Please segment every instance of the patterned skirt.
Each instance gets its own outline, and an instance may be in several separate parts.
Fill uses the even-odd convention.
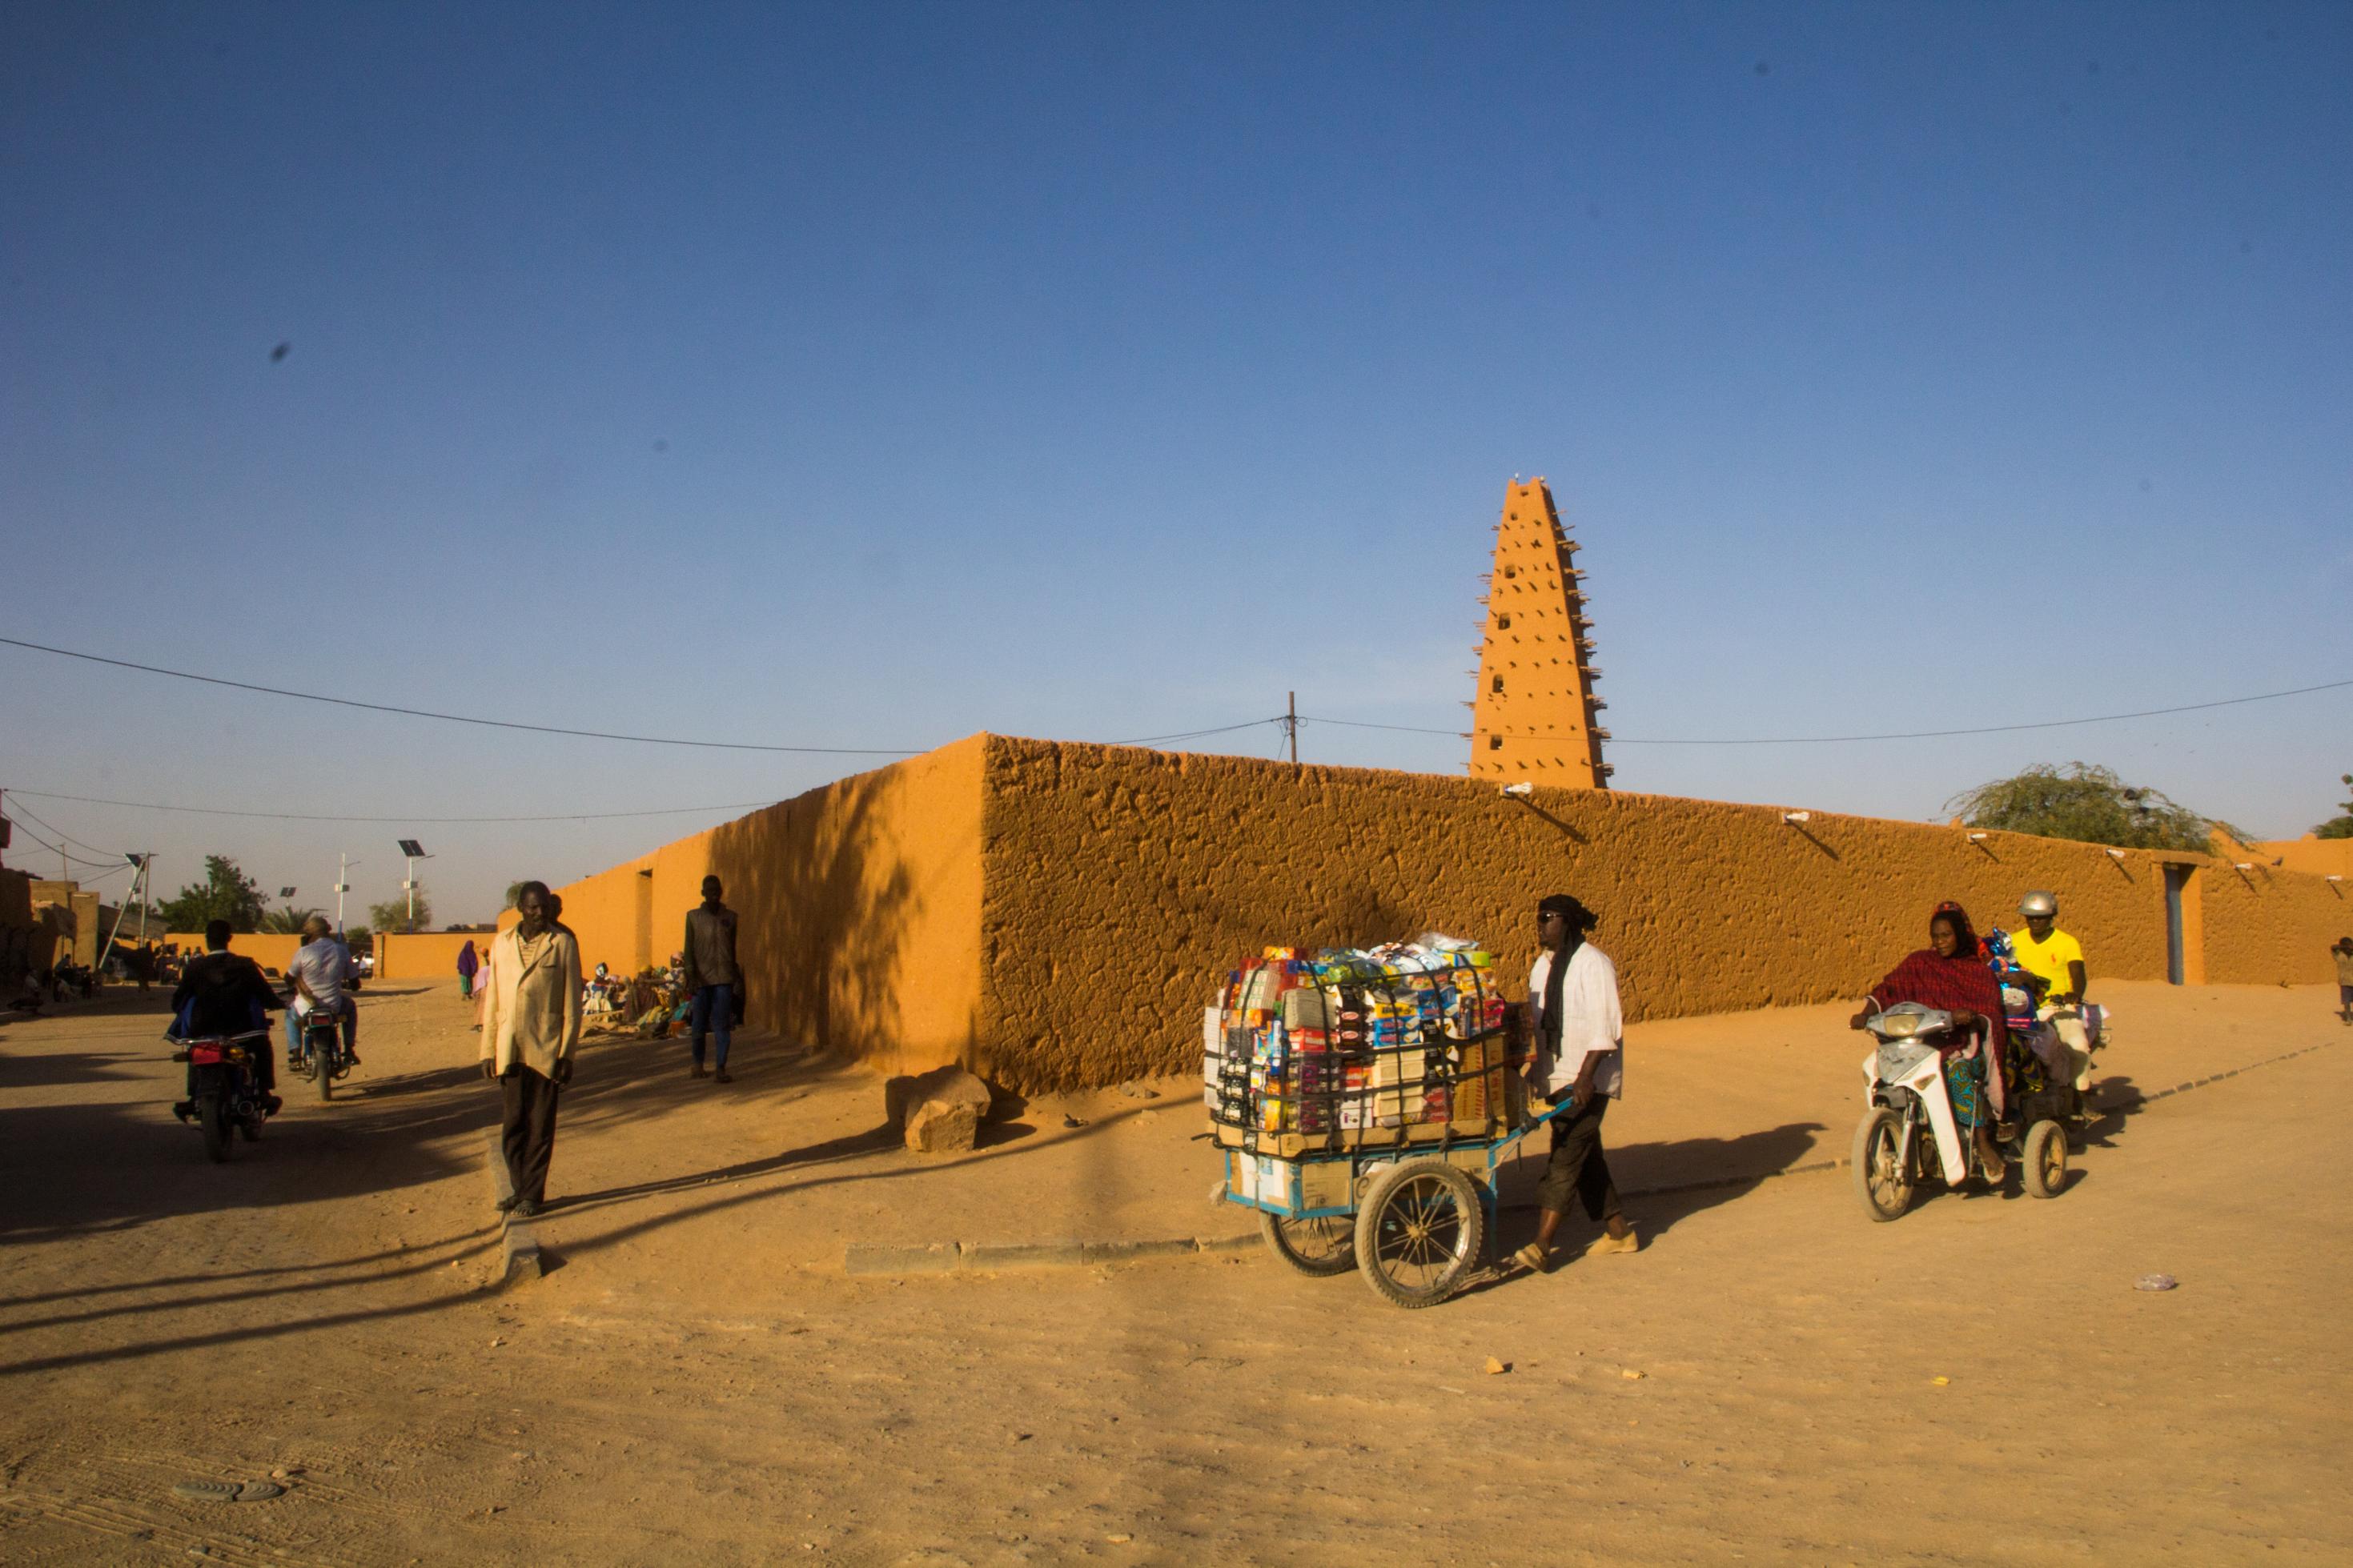
[[[1963,1131],[1969,1131],[1990,1121],[1983,1084],[1983,1057],[1981,1053],[1973,1057],[1947,1056],[1942,1063],[1944,1075],[1957,1123]]]

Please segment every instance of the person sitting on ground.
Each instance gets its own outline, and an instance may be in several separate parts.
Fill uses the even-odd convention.
[[[2090,1043],[2082,1010],[2088,980],[2083,949],[2074,937],[2056,928],[2057,902],[2052,892],[2037,890],[2027,893],[2019,905],[2028,929],[2010,937],[2012,951],[2020,967],[2044,983],[2044,993],[2036,1015],[2040,1021],[2049,1024],[2070,1054],[2074,1087],[2080,1093],[2089,1089],[2091,1059]]]
[[[214,920],[206,926],[206,952],[187,962],[172,1000],[174,1016],[173,1037],[183,1040],[232,1037],[258,1030],[268,1034],[268,1013],[284,1005],[254,960],[230,952],[231,927],[227,920]],[[249,1053],[266,1110],[275,1115],[283,1103],[274,1093],[274,1054],[265,1043]],[[193,1111],[195,1069],[191,1063],[187,1077],[188,1099],[174,1108],[184,1121]]]
[[[1851,1018],[1851,1027],[1861,1031],[1877,1013],[1905,1002],[1948,1012],[1968,1045],[1941,1047],[1942,1067],[1957,1124],[1971,1137],[1979,1159],[1992,1182],[2000,1182],[2007,1166],[1992,1136],[1992,1126],[2004,1103],[2001,1074],[1987,1066],[2005,1059],[2009,1043],[2000,989],[1989,967],[1978,955],[1981,948],[1967,913],[1957,902],[1938,903],[1929,922],[1930,946],[1912,952],[1867,994],[1864,1008]]]
[[[333,938],[329,921],[322,915],[311,915],[302,925],[303,944],[290,962],[288,971],[294,994],[291,1011],[302,1018],[321,1006],[339,1016],[344,1058],[355,1067],[361,1061],[356,1052],[356,1005],[343,986],[356,977],[348,950]]]
[[[2335,963],[2340,999],[2340,1020],[2348,1025],[2353,1025],[2353,934],[2341,938],[2331,949]]]

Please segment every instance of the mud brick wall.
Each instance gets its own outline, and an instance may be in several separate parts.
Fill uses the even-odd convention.
[[[2344,883],[2329,883],[2321,876],[2285,871],[2255,862],[2244,872],[2226,859],[2197,873],[2202,894],[2206,983],[2214,984],[2335,984],[2336,974],[2329,945],[2353,932],[2353,898]]]
[[[2053,889],[2096,974],[2162,979],[2167,966],[2162,868],[2148,856],[2003,833],[1973,844],[1962,830],[1821,813],[1792,826],[1778,808],[1542,786],[1526,804],[1503,797],[1495,782],[990,737],[988,747],[981,1034],[1002,1079],[1024,1089],[1115,1082],[1138,1074],[1189,1070],[1215,976],[1267,942],[1354,944],[1436,930],[1489,944],[1516,993],[1534,953],[1533,905],[1544,892],[1573,891],[1601,915],[1594,941],[1616,961],[1630,1019],[1855,997],[1926,937],[1929,910],[1943,899],[1959,900],[1980,925],[2014,927],[2017,899],[2031,888]],[[2267,924],[2222,944],[2227,974],[2277,978]]]
[[[701,878],[716,873],[739,920],[739,952],[749,988],[748,1026],[797,1042],[818,1043],[892,1071],[986,1059],[976,1032],[980,982],[982,737],[975,737],[920,757],[824,786],[560,889],[564,921],[579,938],[585,969],[601,961],[624,973],[667,961],[681,947],[686,913],[699,903]]]

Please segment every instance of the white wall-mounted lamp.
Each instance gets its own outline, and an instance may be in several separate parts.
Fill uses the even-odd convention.
[[[1786,824],[1802,825],[1810,821],[1810,812],[1801,811],[1782,812],[1781,820]]]
[[[1984,841],[1988,836],[1984,831],[1971,831],[1967,836],[1968,841],[1974,843],[1979,843]]]
[[[2126,858],[2126,852],[2120,848],[2108,847],[2105,852],[2111,858],[2120,861]]]
[[[2326,876],[2325,880],[2328,882],[2341,882],[2343,879],[2340,875],[2333,874]]]
[[[1525,800],[1532,795],[1533,784],[1527,782],[1522,782],[1502,786],[1501,793],[1505,797]]]
[[[2236,869],[2242,871],[2251,871],[2253,868],[2251,862],[2238,862],[2233,864]]]

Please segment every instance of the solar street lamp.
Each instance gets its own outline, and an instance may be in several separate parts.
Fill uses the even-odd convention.
[[[402,885],[406,895],[407,908],[406,928],[413,932],[416,927],[416,894],[417,883],[415,874],[415,865],[418,859],[433,858],[421,848],[420,841],[411,838],[404,838],[397,841],[399,848],[406,862],[406,875]]]

